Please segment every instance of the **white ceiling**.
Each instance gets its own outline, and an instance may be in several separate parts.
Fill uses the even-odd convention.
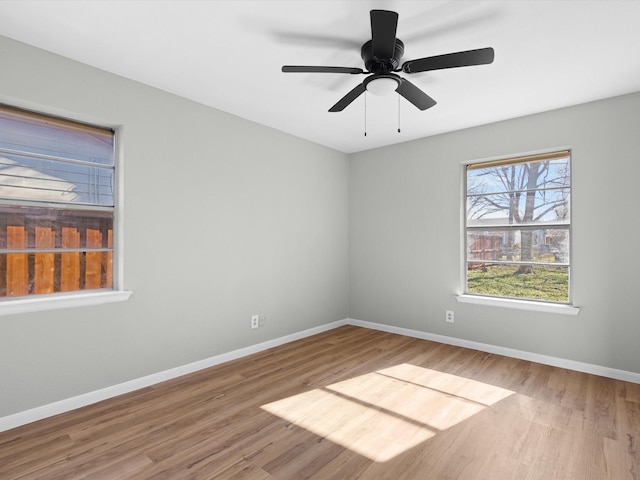
[[[161,89],[338,150],[349,153],[599,99],[640,91],[640,1],[304,1],[151,1],[0,0],[0,34]],[[496,52],[494,64],[404,75],[439,103],[433,108],[421,112],[403,99],[398,107],[397,95],[382,97],[366,96],[366,138],[364,94],[341,113],[327,112],[334,103],[365,78],[361,75],[281,73],[280,67],[285,64],[363,67],[359,47],[370,38],[369,9],[388,9],[399,13],[397,36],[406,43],[403,61],[440,54],[492,46]],[[401,130],[398,134],[398,110]]]

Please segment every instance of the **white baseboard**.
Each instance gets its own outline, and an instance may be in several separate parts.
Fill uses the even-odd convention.
[[[63,400],[0,418],[0,432],[4,431],[127,393],[223,363],[240,358],[345,325],[350,325],[448,344],[529,361],[640,384],[640,374],[596,365],[487,344],[393,326],[353,319],[344,319],[222,354],[192,363]]]
[[[552,366],[601,376],[624,381],[640,384],[640,373],[631,372],[587,363],[581,362],[504,347],[435,334],[382,324],[352,319],[347,319],[347,324],[422,339],[434,341],[440,343],[457,346],[529,361]]]
[[[211,357],[206,359],[101,389],[0,418],[0,432],[56,415],[156,384],[226,362],[237,359],[313,335],[327,331],[347,324],[347,320],[341,320],[292,334]]]

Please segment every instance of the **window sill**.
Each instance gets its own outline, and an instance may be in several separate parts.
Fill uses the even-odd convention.
[[[580,311],[580,307],[571,306],[571,305],[548,303],[532,301],[509,299],[496,298],[470,295],[456,295],[457,302],[464,303],[492,306],[506,308],[553,313],[567,315],[577,315]]]
[[[83,292],[79,293],[25,297],[14,299],[9,299],[0,301],[0,316],[49,310],[87,306],[126,301],[131,295],[132,291],[96,291],[94,292]]]

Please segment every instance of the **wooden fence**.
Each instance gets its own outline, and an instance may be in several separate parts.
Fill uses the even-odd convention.
[[[499,235],[474,234],[467,240],[470,241],[467,268],[469,269],[486,268],[486,266],[491,264],[490,260],[499,260],[502,258],[503,250],[503,238]],[[487,260],[490,262],[482,262],[482,260]]]
[[[113,235],[112,220],[110,216],[87,217],[87,214],[66,217],[63,222],[46,225],[41,221],[33,221],[23,214],[17,215],[8,215],[0,212],[0,292],[0,297],[10,297],[104,288],[111,288],[113,284]]]

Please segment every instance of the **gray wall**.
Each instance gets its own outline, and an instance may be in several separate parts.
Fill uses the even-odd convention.
[[[0,37],[0,101],[90,121],[122,126],[124,146],[124,288],[135,292],[129,301],[123,303],[0,317],[0,417],[91,391],[348,317],[348,159],[346,155],[186,100]],[[267,317],[266,326],[255,331],[249,328],[250,315],[259,312]]]
[[[350,159],[350,318],[386,324],[640,373],[640,295],[638,291],[640,268],[638,205],[638,181],[640,177],[640,93],[629,95],[437,136],[352,155]],[[492,157],[532,152],[556,147],[570,147],[572,151],[573,288],[575,304],[583,308],[577,317],[458,303],[454,298],[461,285],[461,185],[463,172],[461,162]],[[444,323],[445,309],[455,310],[455,324]]]

